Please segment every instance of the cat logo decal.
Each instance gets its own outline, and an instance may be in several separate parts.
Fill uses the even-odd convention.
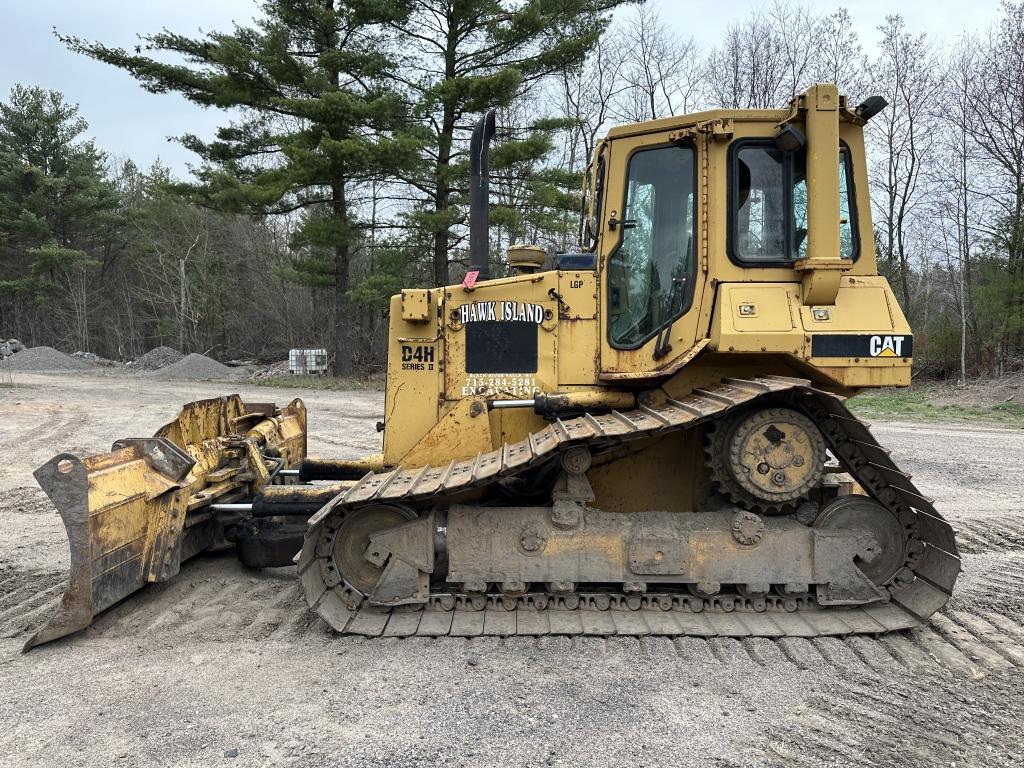
[[[869,345],[870,357],[903,357],[902,350],[905,338],[904,336],[884,335],[875,335],[870,338]]]

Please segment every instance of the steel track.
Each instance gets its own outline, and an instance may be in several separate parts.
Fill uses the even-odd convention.
[[[725,380],[659,406],[560,420],[518,442],[449,465],[370,473],[312,517],[298,561],[300,579],[308,604],[337,632],[374,636],[646,635],[747,637],[818,636],[882,633],[921,625],[949,599],[961,565],[952,529],[894,462],[862,422],[852,415],[838,396],[813,388],[808,380],[767,376]],[[341,579],[331,560],[330,534],[350,512],[371,503],[419,503],[484,486],[536,467],[569,448],[585,445],[603,449],[629,441],[698,427],[756,400],[786,403],[806,413],[817,424],[833,454],[863,489],[901,519],[908,538],[908,560],[886,585],[889,601],[860,606],[821,607],[810,597],[770,596],[752,599],[725,593],[704,599],[669,591],[632,595],[607,593],[500,595],[433,594],[425,606],[388,608],[371,605]]]

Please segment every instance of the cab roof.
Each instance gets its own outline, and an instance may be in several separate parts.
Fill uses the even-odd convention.
[[[774,125],[781,123],[794,113],[790,108],[783,109],[719,109],[709,110],[619,126],[610,129],[605,139],[613,139],[653,133],[686,129],[702,123],[716,120]],[[839,116],[841,121],[863,125],[864,121],[848,109],[846,97],[840,96]]]
[[[784,109],[716,109],[663,118],[615,127],[609,130],[607,138],[612,139],[651,133],[684,129],[703,123],[716,120],[730,120],[736,122],[759,122],[774,125],[786,119],[790,112]]]

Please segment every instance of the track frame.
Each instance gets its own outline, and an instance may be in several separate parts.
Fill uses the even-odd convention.
[[[369,473],[311,517],[297,561],[300,581],[309,606],[339,633],[394,636],[564,634],[763,637],[877,634],[921,625],[948,601],[961,566],[953,529],[871,435],[870,429],[847,409],[841,397],[814,387],[809,380],[778,376],[726,379],[660,405],[554,421],[543,430],[461,462]],[[346,584],[331,562],[330,535],[350,513],[369,504],[388,502],[417,505],[429,501],[437,502],[523,472],[575,447],[614,444],[702,426],[760,400],[780,401],[806,414],[818,426],[830,450],[865,492],[896,515],[908,534],[907,561],[885,585],[888,601],[860,606],[821,606],[811,597],[717,595],[706,599],[668,591],[638,594],[582,593],[569,596],[549,593],[528,593],[520,596],[435,593],[422,605],[391,608],[371,605],[359,591]]]

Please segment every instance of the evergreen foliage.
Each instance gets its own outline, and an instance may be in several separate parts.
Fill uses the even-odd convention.
[[[406,217],[412,226],[432,236],[433,285],[442,286],[452,281],[449,264],[463,240],[468,169],[466,154],[468,136],[477,115],[491,108],[506,110],[527,92],[536,97],[538,83],[550,76],[581,65],[609,22],[608,12],[627,0],[419,0],[407,18],[392,24],[404,41],[401,69],[396,76],[416,101],[415,115],[431,133],[414,173],[403,176],[418,192],[414,208]],[[533,134],[524,141],[499,123],[498,142],[515,142],[504,151],[508,164],[501,166],[497,154],[491,167],[509,172],[539,165],[550,155],[556,123],[538,121],[536,114],[520,126]],[[551,189],[534,177],[534,183],[524,185],[518,203],[529,199],[532,193],[547,194]],[[538,199],[527,206],[545,208],[546,204]],[[579,178],[568,182],[578,190]]]
[[[145,46],[135,52],[73,37],[63,38],[71,49],[130,72],[149,92],[175,92],[202,106],[233,110],[240,117],[218,130],[216,140],[207,142],[191,134],[180,139],[204,161],[196,171],[197,183],[179,187],[196,201],[220,210],[270,214],[301,213],[291,244],[297,255],[292,273],[317,286],[333,286],[335,370],[341,375],[352,372],[351,254],[366,226],[349,200],[358,187],[374,179],[389,178],[415,162],[419,146],[417,132],[410,127],[403,98],[390,86],[389,73],[393,71],[391,25],[402,24],[411,10],[404,0],[266,0],[256,24],[192,38],[166,31],[144,37]],[[168,63],[165,54],[173,54],[177,60]]]
[[[73,312],[68,317],[70,335],[83,348],[89,344],[90,285],[94,272],[107,266],[118,252],[121,221],[117,189],[105,176],[105,155],[81,135],[88,128],[77,107],[66,102],[62,94],[33,87],[15,86],[7,103],[0,103],[0,261],[8,265],[0,280],[0,293],[7,295],[0,321],[7,312],[33,311],[64,290],[73,300]]]

